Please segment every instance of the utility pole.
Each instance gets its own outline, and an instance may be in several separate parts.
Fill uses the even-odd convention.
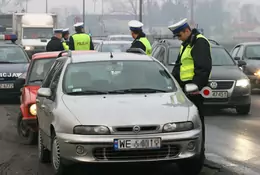
[[[26,0],[25,3],[25,11],[27,14],[28,10],[28,0]]]
[[[83,17],[84,29],[85,31],[85,0],[83,0]]]
[[[46,0],[46,10],[45,10],[47,14],[48,12],[48,0]]]
[[[142,22],[143,6],[143,0],[139,0],[139,21]]]
[[[194,0],[190,0],[190,18],[191,24],[194,28],[195,27],[194,14]]]

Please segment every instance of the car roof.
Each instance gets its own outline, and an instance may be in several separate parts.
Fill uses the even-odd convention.
[[[15,47],[22,47],[20,45],[13,43],[10,41],[0,41],[0,48],[2,46]]]
[[[180,46],[182,42],[176,39],[160,39],[158,43],[164,44],[171,47],[180,47]],[[211,42],[211,47],[215,47],[222,48],[224,47],[220,45],[217,45],[213,40],[209,42]]]
[[[96,39],[92,40],[94,42],[102,42],[104,40],[94,40]]]
[[[116,60],[119,61],[127,60],[132,61],[132,60],[145,61],[151,61],[155,60],[151,57],[144,54],[131,53],[123,52],[112,52],[113,58],[111,58],[111,53],[109,52],[89,52],[91,53],[86,53],[78,55],[77,55],[74,57],[72,53],[72,62],[74,63],[85,62],[106,61]]]
[[[260,45],[260,42],[256,42],[258,41],[254,42],[246,42],[237,44],[236,46],[241,45]]]
[[[58,57],[58,55],[62,52],[60,51],[57,51],[53,52],[45,52],[37,53],[32,56],[32,60],[36,59],[49,58],[53,58]],[[89,51],[91,50],[87,51],[71,51],[73,55],[74,54],[82,54],[90,52],[97,52],[93,50]],[[63,56],[67,54],[66,52],[62,54]]]
[[[131,41],[122,41],[124,40],[120,41],[108,41],[106,40],[101,43],[103,44],[130,44],[133,42]]]

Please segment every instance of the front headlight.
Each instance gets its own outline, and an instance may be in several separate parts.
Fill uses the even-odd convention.
[[[31,46],[25,46],[24,49],[27,50],[33,50],[35,48]]]
[[[237,80],[236,85],[237,86],[241,87],[245,87],[249,86],[250,83],[248,79],[239,79],[241,80]]]
[[[75,126],[73,130],[74,135],[75,134],[84,135],[106,135],[110,134],[110,131],[108,127],[104,126]]]
[[[179,132],[192,130],[194,127],[193,123],[191,122],[179,122],[177,123],[168,123],[163,126],[163,132]]]
[[[36,114],[37,116],[37,109],[36,111],[37,107],[36,109],[36,104],[32,104],[29,109],[30,114],[35,116]]]
[[[254,75],[256,76],[260,76],[260,70],[259,70],[255,72]]]

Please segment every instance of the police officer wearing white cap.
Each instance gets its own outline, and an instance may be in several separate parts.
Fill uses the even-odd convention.
[[[54,29],[54,35],[51,39],[47,44],[46,49],[46,51],[63,51],[64,49],[63,45],[62,44],[62,35],[63,29]]]
[[[63,39],[62,43],[65,50],[69,50],[69,36],[70,32],[69,34],[69,28],[65,28],[67,29],[63,29],[62,35]]]
[[[186,19],[184,19],[168,27],[179,40],[183,41],[181,46],[179,55],[175,64],[176,65],[173,70],[172,74],[184,90],[185,85],[189,83],[193,83],[197,85],[199,90],[206,86],[207,86],[211,71],[212,67],[211,52],[211,48],[210,43],[206,37],[199,33],[197,29],[191,29]],[[205,153],[205,129],[203,109],[203,104],[204,98],[198,93],[194,93],[186,96],[197,106],[200,116],[202,123],[203,137],[202,152]],[[180,164],[180,168],[187,174],[191,174],[200,172],[205,158],[204,154],[201,154],[204,156],[200,156],[200,159],[192,162],[188,165],[187,163]]]
[[[152,52],[152,48],[150,43],[142,29],[143,25],[144,24],[139,21],[135,20],[131,20],[133,21],[129,21],[128,25],[130,29],[132,37],[134,38],[134,40],[131,46],[131,48],[140,48],[146,52],[146,54],[150,56]]]
[[[91,38],[90,35],[86,34],[84,30],[84,23],[80,22],[82,23],[77,23],[74,25],[76,33],[71,36],[70,35],[69,42],[69,49],[72,50],[94,50],[94,46]]]

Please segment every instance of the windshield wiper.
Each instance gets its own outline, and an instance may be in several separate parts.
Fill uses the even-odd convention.
[[[0,63],[4,63],[13,64],[15,62],[4,61],[0,61]]]
[[[31,80],[28,82],[32,83],[40,81],[40,82],[44,81],[41,79],[34,79],[36,80]]]
[[[71,95],[91,95],[104,94],[108,94],[108,92],[102,91],[91,90],[87,90],[85,91],[81,91],[73,92],[69,92],[66,94]]]
[[[122,93],[120,94],[129,93],[152,93],[167,92],[169,91],[159,89],[147,88],[132,88],[128,89],[123,89],[111,91],[107,92],[111,94],[113,93],[117,93],[119,94]]]
[[[260,57],[250,57],[247,59],[258,60],[260,59]]]

